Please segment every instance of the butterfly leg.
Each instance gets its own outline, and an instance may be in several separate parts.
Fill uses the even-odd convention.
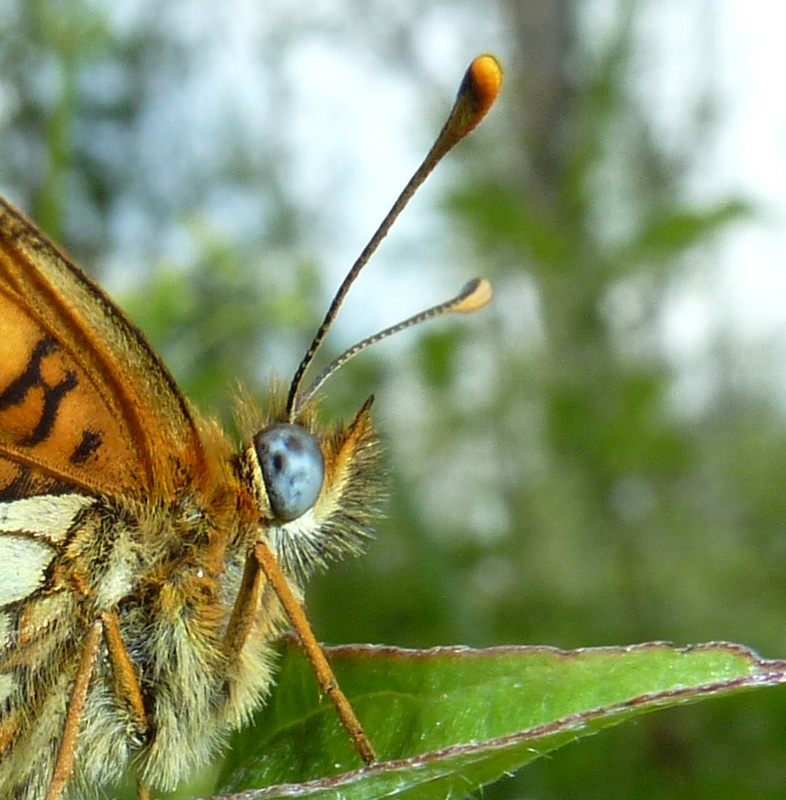
[[[224,638],[222,646],[224,652],[231,661],[242,651],[252,627],[253,622],[258,611],[262,588],[263,574],[255,557],[249,556],[246,560],[243,576]]]
[[[95,621],[88,632],[68,706],[63,734],[57,756],[51,782],[45,800],[58,800],[73,770],[79,727],[86,701],[91,678],[103,636],[112,670],[117,697],[125,703],[140,730],[147,731],[147,719],[140,687],[129,655],[122,640],[116,615],[112,613],[105,613]],[[139,800],[150,799],[149,790],[140,785]]]
[[[262,588],[262,577],[266,577],[279,599],[302,643],[308,657],[314,667],[320,689],[329,696],[358,753],[366,764],[372,764],[376,759],[373,748],[350,704],[340,687],[334,673],[312,631],[299,602],[294,595],[273,554],[264,542],[258,542],[254,554],[247,559],[243,577],[224,640],[223,649],[230,658],[241,651],[251,629],[259,604]]]
[[[283,606],[298,636],[315,671],[320,690],[328,695],[341,721],[354,744],[356,750],[366,765],[370,765],[377,759],[374,750],[359,721],[349,701],[341,689],[333,671],[314,635],[300,603],[293,593],[286,578],[273,554],[265,542],[261,541],[256,544],[254,552],[255,560],[267,578]]]
[[[143,732],[148,731],[148,721],[141,690],[133,664],[123,641],[116,614],[107,612],[102,615],[102,620],[104,628],[104,636],[107,647],[108,656],[112,669],[116,697],[124,702],[139,730]],[[146,783],[139,781],[136,794],[138,800],[150,800],[151,796],[150,788]]]
[[[151,791],[149,786],[140,782],[137,787],[136,800],[151,800],[152,796]]]
[[[76,748],[79,725],[86,701],[90,680],[98,654],[103,627],[101,620],[97,620],[90,628],[86,637],[83,650],[76,677],[69,701],[63,733],[56,759],[51,782],[45,800],[58,800],[72,772]]]
[[[115,613],[105,612],[101,617],[108,656],[112,669],[116,697],[125,703],[137,727],[144,733],[148,728],[148,721],[141,690],[133,664],[123,641],[119,628],[118,620]]]

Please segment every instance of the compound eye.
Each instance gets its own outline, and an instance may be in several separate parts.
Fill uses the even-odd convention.
[[[316,437],[300,426],[284,423],[273,425],[254,436],[254,445],[273,513],[280,520],[286,522],[296,519],[308,511],[316,502],[322,487],[324,476],[324,458]]]

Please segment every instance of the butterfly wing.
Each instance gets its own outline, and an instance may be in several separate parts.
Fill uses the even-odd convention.
[[[205,456],[192,414],[169,372],[142,335],[101,289],[60,251],[16,208],[0,197],[0,501],[69,490],[140,496],[153,500],[168,497],[174,487],[199,471]]]
[[[107,686],[101,674],[91,680],[94,656],[107,618],[97,619],[96,606],[112,609],[132,589],[135,547],[127,546],[113,562],[111,547],[120,535],[133,540],[133,524],[121,524],[118,504],[151,510],[182,499],[184,486],[198,493],[211,476],[215,455],[208,459],[196,421],[168,371],[141,334],[100,288],[64,255],[17,209],[0,197],[0,799],[59,797],[76,751],[67,735],[69,722],[78,726],[83,714],[95,736],[81,752],[82,767],[93,776],[113,777],[123,765],[132,737],[109,745],[106,731],[117,732],[117,719],[109,713],[105,694],[117,694],[120,719],[125,707],[120,681]],[[92,687],[83,708],[75,690],[80,681]]]

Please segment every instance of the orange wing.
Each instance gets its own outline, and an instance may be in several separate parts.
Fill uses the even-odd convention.
[[[154,500],[167,497],[173,488],[202,470],[205,455],[192,414],[169,372],[141,334],[100,288],[63,254],[16,208],[0,197],[0,501],[49,492],[62,492],[68,488],[108,494],[125,493]]]

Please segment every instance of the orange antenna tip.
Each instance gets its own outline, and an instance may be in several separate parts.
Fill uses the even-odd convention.
[[[450,116],[441,135],[444,139],[445,151],[469,134],[483,119],[495,101],[501,89],[502,81],[502,68],[494,56],[486,54],[477,57],[472,61],[463,78]]]
[[[501,90],[503,77],[501,65],[492,54],[483,54],[475,58],[470,65],[464,79],[469,85],[475,101],[478,122],[483,118],[496,100]]]

